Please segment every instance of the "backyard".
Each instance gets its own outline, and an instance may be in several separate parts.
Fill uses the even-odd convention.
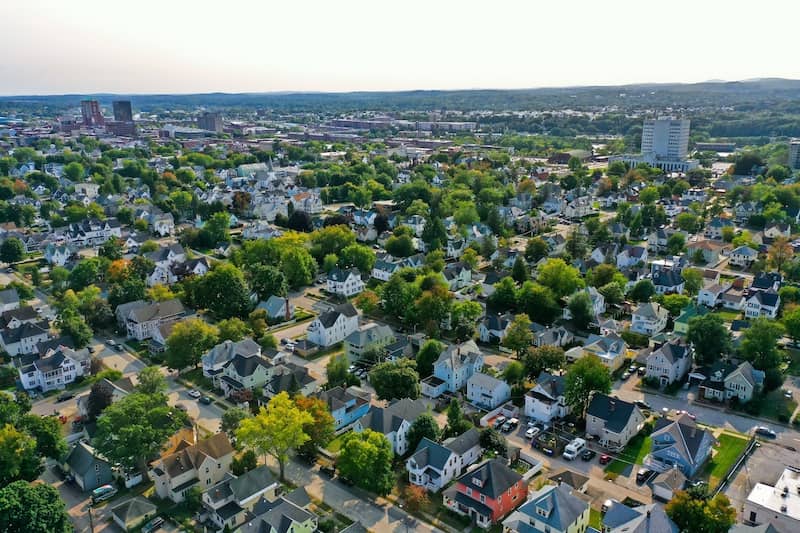
[[[716,487],[732,467],[736,461],[746,448],[748,443],[747,439],[737,436],[724,433],[718,437],[719,444],[715,448],[715,452],[712,458],[706,466],[705,473],[708,475],[709,487]]]
[[[650,436],[640,433],[631,439],[623,451],[617,455],[615,459],[606,468],[606,479],[612,479],[622,474],[630,473],[634,464],[642,464],[644,458],[651,451],[652,441]]]

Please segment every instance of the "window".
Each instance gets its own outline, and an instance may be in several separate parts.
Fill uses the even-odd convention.
[[[486,498],[484,494],[480,494],[480,502],[485,504]]]

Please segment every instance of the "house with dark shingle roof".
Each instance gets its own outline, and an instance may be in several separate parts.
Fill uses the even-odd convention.
[[[270,501],[276,501],[281,486],[266,466],[262,465],[237,477],[229,473],[218,483],[203,492],[202,497],[202,504],[210,520],[221,529],[226,527],[233,530],[245,522],[248,515],[262,497]]]
[[[535,386],[525,394],[525,414],[528,418],[547,423],[554,419],[562,418],[571,412],[571,408],[567,403],[565,397],[565,381],[563,376],[553,375],[543,370],[537,378]]]
[[[87,376],[91,374],[91,359],[87,349],[77,350],[61,347],[45,357],[40,357],[36,354],[24,355],[16,359],[21,384],[27,390],[39,389],[45,392],[64,388],[81,376]]]
[[[10,355],[28,354],[35,353],[40,342],[46,341],[49,337],[49,323],[45,320],[38,322],[25,322],[14,328],[6,328],[0,331],[0,343],[2,343],[2,348]]]
[[[346,303],[324,312],[309,324],[307,330],[307,340],[321,347],[328,347],[342,341],[349,335],[358,329],[359,323],[359,316],[357,311],[351,303]]]
[[[78,441],[68,454],[63,465],[63,469],[73,476],[75,483],[85,492],[90,491],[105,484],[112,483],[113,477],[112,464],[88,444],[82,441]]]
[[[318,518],[315,514],[308,510],[308,506],[302,507],[294,496],[301,488],[283,496],[274,501],[270,501],[262,497],[253,508],[246,520],[237,531],[241,533],[290,533],[297,532],[308,533],[317,531],[318,523]]]
[[[772,319],[776,319],[780,305],[780,296],[773,288],[765,291],[756,291],[752,293],[745,303],[745,316],[748,318],[755,318],[764,317]]]
[[[538,533],[548,531],[552,533],[561,533],[584,532],[588,526],[590,510],[589,503],[575,495],[571,486],[563,484],[545,486],[531,495],[530,499],[503,521],[504,531],[522,533]]]
[[[472,428],[459,436],[450,439],[440,444],[423,437],[412,456],[406,461],[406,468],[409,474],[409,482],[423,487],[430,491],[435,492],[447,486],[454,477],[460,476],[465,469],[479,459],[481,454],[480,439],[480,433],[476,428]]]
[[[674,421],[664,418],[659,418],[651,435],[652,443],[651,451],[645,459],[644,463],[654,469],[661,472],[677,467],[685,476],[690,478],[694,476],[710,457],[715,438],[711,433],[702,429],[688,416],[684,414]]]
[[[204,377],[211,379],[215,387],[219,387],[219,379],[222,374],[225,365],[238,355],[244,357],[260,356],[262,352],[261,346],[249,337],[238,341],[227,340],[216,345],[203,355],[201,359]]]
[[[679,533],[680,529],[667,515],[663,506],[655,503],[632,508],[612,499],[612,505],[602,518],[602,532],[607,533]]]
[[[367,413],[355,422],[352,430],[359,432],[368,429],[381,433],[391,442],[395,454],[401,456],[405,454],[408,449],[407,432],[411,425],[420,415],[428,410],[427,404],[420,399],[414,400],[405,398],[392,402],[387,407],[371,406]]]
[[[341,385],[328,390],[320,392],[319,398],[327,403],[331,414],[334,419],[334,426],[337,431],[353,423],[364,416],[368,411],[370,407],[371,394],[355,387],[342,388]]]
[[[668,270],[659,270],[652,274],[652,281],[657,293],[660,294],[671,294],[675,293],[679,294],[683,292],[685,283],[680,271],[670,269]]]
[[[235,354],[231,360],[224,364],[218,380],[221,388],[226,398],[235,392],[246,390],[252,391],[263,386],[272,378],[273,372],[273,365],[269,360],[259,355],[247,356],[239,354]]]
[[[157,514],[158,508],[148,500],[139,496],[135,496],[118,505],[111,509],[111,517],[116,524],[125,531],[130,531],[138,527]]]
[[[327,281],[327,288],[328,292],[346,297],[354,296],[364,290],[365,286],[358,269],[354,268],[347,270],[343,270],[336,267],[328,274]]]
[[[646,376],[658,380],[661,386],[666,386],[682,379],[688,373],[692,366],[692,347],[678,340],[674,340],[663,344],[648,355],[647,359]]]
[[[595,436],[601,445],[611,449],[620,449],[643,428],[645,419],[639,408],[633,404],[604,394],[594,393],[587,409],[586,416],[586,433]]]
[[[135,338],[140,341],[151,338],[154,332],[160,325],[178,320],[186,315],[186,310],[180,300],[175,299],[148,303],[141,300],[124,304],[117,307],[116,315],[121,325],[125,327],[128,336]]]
[[[456,483],[443,493],[443,502],[447,508],[459,514],[470,517],[477,526],[486,529],[497,523],[508,514],[526,501],[527,491],[527,483],[520,474],[511,469],[501,459],[490,459],[483,463],[475,469],[461,476]]]
[[[699,371],[706,378],[699,387],[702,398],[720,401],[724,401],[736,398],[738,402],[743,403],[749,402],[755,394],[762,390],[765,377],[765,372],[754,369],[751,363],[746,361],[737,366],[725,361],[721,361],[710,367]]]
[[[11,310],[18,309],[20,306],[20,300],[19,295],[16,288],[11,288],[0,291],[0,312],[10,311]]]

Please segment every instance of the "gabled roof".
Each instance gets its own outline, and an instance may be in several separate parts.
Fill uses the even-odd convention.
[[[80,440],[72,449],[68,455],[65,462],[69,466],[70,470],[82,476],[94,470],[94,465],[98,463],[105,464],[110,467],[111,463],[107,460],[88,444]]]
[[[227,340],[215,346],[202,356],[202,364],[209,366],[213,366],[230,361],[237,355],[248,357],[259,355],[261,352],[261,347],[253,339],[246,338],[236,342]]]
[[[640,305],[633,313],[634,314],[647,319],[666,318],[668,311],[659,304],[654,302],[649,302]]]
[[[143,497],[136,496],[118,505],[110,511],[124,523],[134,523],[141,520],[145,517],[155,513],[158,507]]]
[[[480,438],[480,433],[477,428],[473,427],[460,435],[446,440],[442,443],[449,449],[459,455],[462,455],[479,444]]]
[[[686,415],[682,415],[677,420],[671,421],[665,418],[659,418],[656,422],[655,428],[651,437],[653,440],[653,454],[664,448],[671,447],[690,465],[695,465],[699,463],[701,459],[697,455],[703,441],[709,434],[704,430],[699,428],[694,421]],[[671,442],[663,446],[657,447],[657,443],[661,438]]]
[[[605,429],[614,433],[619,433],[625,428],[633,414],[639,410],[634,404],[603,394],[594,393],[587,409],[587,416],[590,415],[605,421]]]
[[[472,489],[473,493],[483,494],[489,498],[495,499],[517,483],[523,479],[521,475],[507,466],[504,462],[498,459],[492,459],[485,462],[475,469],[463,475],[458,479],[458,483]]]
[[[423,469],[429,466],[441,471],[444,469],[448,461],[453,454],[453,451],[444,446],[432,441],[426,437],[423,437],[411,457],[414,461],[419,469]]]
[[[556,486],[552,485],[546,486],[531,495],[530,499],[504,521],[504,525],[515,531],[521,531],[512,525],[518,522],[529,523],[531,517],[556,531],[567,531],[589,507],[588,503],[574,495],[572,490],[569,486],[562,484]],[[532,528],[523,531],[539,531]]]
[[[322,313],[317,319],[326,329],[331,327],[336,322],[340,315],[344,315],[346,317],[358,316],[358,313],[351,303],[346,303],[337,306],[329,310]]]
[[[413,400],[406,398],[396,401],[386,407],[372,406],[370,409],[360,420],[361,425],[365,428],[369,428],[385,435],[393,432],[400,428],[401,424],[406,421],[410,424],[429,408],[421,399]]]
[[[615,502],[602,518],[603,530],[612,533],[679,533],[680,529],[665,513],[663,506],[656,504],[650,504],[633,508],[627,506],[619,502]]]

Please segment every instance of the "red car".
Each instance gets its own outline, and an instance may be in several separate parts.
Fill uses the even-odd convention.
[[[608,464],[611,460],[611,456],[606,454],[602,454],[599,459],[599,463],[602,465]]]

